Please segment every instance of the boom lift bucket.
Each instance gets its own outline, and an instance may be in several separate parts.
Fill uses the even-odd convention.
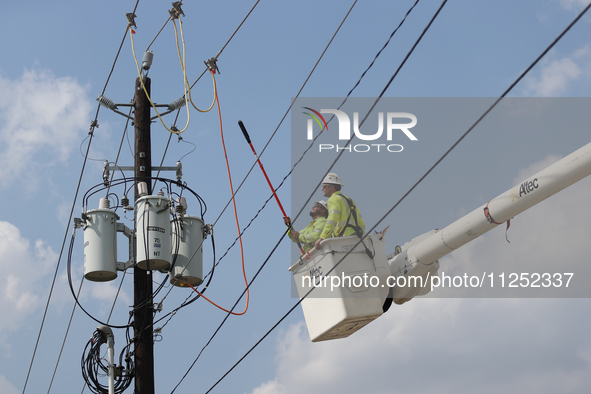
[[[382,308],[388,295],[387,277],[391,274],[386,255],[384,234],[368,235],[361,244],[357,236],[333,238],[322,241],[320,250],[313,249],[311,255],[304,255],[288,269],[293,275],[299,298],[306,296],[301,303],[310,337],[313,342],[342,338],[349,336],[383,314]],[[373,257],[369,257],[365,247]],[[313,292],[307,295],[313,287]]]

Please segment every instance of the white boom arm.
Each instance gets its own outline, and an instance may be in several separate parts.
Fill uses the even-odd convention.
[[[427,285],[429,277],[436,276],[439,266],[438,259],[455,250],[538,203],[591,174],[591,143],[536,174],[441,230],[432,230],[397,248],[396,254],[386,256],[384,234],[369,235],[363,245],[359,245],[359,240],[356,236],[331,238],[321,242],[321,250],[315,250],[308,255],[303,256],[290,267],[301,303],[311,340],[315,342],[347,337],[383,314],[393,302],[400,305],[418,295],[427,294],[432,288]],[[395,277],[396,285],[389,284],[390,276]],[[313,286],[315,291],[312,296],[308,296]],[[362,280],[370,278],[369,285]],[[368,247],[371,253],[366,253]]]
[[[444,256],[533,206],[591,174],[591,142],[576,151],[527,179],[441,230],[425,234],[404,245],[401,252],[393,256],[389,256],[388,262],[394,276],[406,275],[421,276],[425,279],[428,273],[432,276],[437,274],[438,264],[438,259]],[[417,295],[424,295],[431,289],[416,287],[394,287],[392,297],[395,303],[402,304]]]

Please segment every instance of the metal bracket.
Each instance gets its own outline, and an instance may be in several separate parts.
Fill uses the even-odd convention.
[[[180,161],[176,163],[176,166],[166,166],[152,167],[152,171],[176,171],[177,180],[182,180],[182,164]],[[135,166],[113,166],[108,164],[103,167],[108,171],[114,171],[118,170],[123,171],[135,171]]]
[[[121,232],[128,238],[129,242],[129,260],[126,262],[117,262],[117,266],[116,269],[120,271],[124,271],[131,267],[136,266],[135,255],[135,247],[136,241],[135,231],[129,228],[122,223],[117,222],[116,227],[116,231]]]

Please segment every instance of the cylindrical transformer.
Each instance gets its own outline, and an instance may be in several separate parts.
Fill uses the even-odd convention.
[[[136,226],[136,241],[137,267],[148,270],[168,270],[170,266],[171,254],[170,213],[168,200],[163,196],[148,195],[138,199],[135,204]]]
[[[199,286],[203,281],[203,250],[202,246],[204,230],[204,222],[198,217],[186,215],[182,217],[178,216],[171,221],[172,241],[172,257],[174,265],[170,272],[171,276],[171,283],[176,286],[183,286],[184,282],[194,286]]]
[[[88,280],[98,282],[110,281],[116,279],[117,275],[117,233],[116,229],[118,217],[116,213],[106,208],[88,210],[86,224],[84,228],[84,277]]]

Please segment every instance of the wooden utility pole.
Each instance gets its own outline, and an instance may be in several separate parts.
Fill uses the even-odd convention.
[[[134,346],[135,378],[135,394],[154,394],[154,357],[153,334],[153,302],[152,271],[136,267],[134,269],[134,309],[133,324],[135,341]],[[134,201],[140,198],[137,187],[138,182],[146,182],[148,195],[152,195],[151,176],[152,172],[151,157],[150,118],[150,103],[138,77],[135,84],[134,106],[135,156],[134,162],[136,183]],[[150,94],[150,79],[144,76],[144,85],[148,94]],[[137,211],[135,223],[137,228]]]

